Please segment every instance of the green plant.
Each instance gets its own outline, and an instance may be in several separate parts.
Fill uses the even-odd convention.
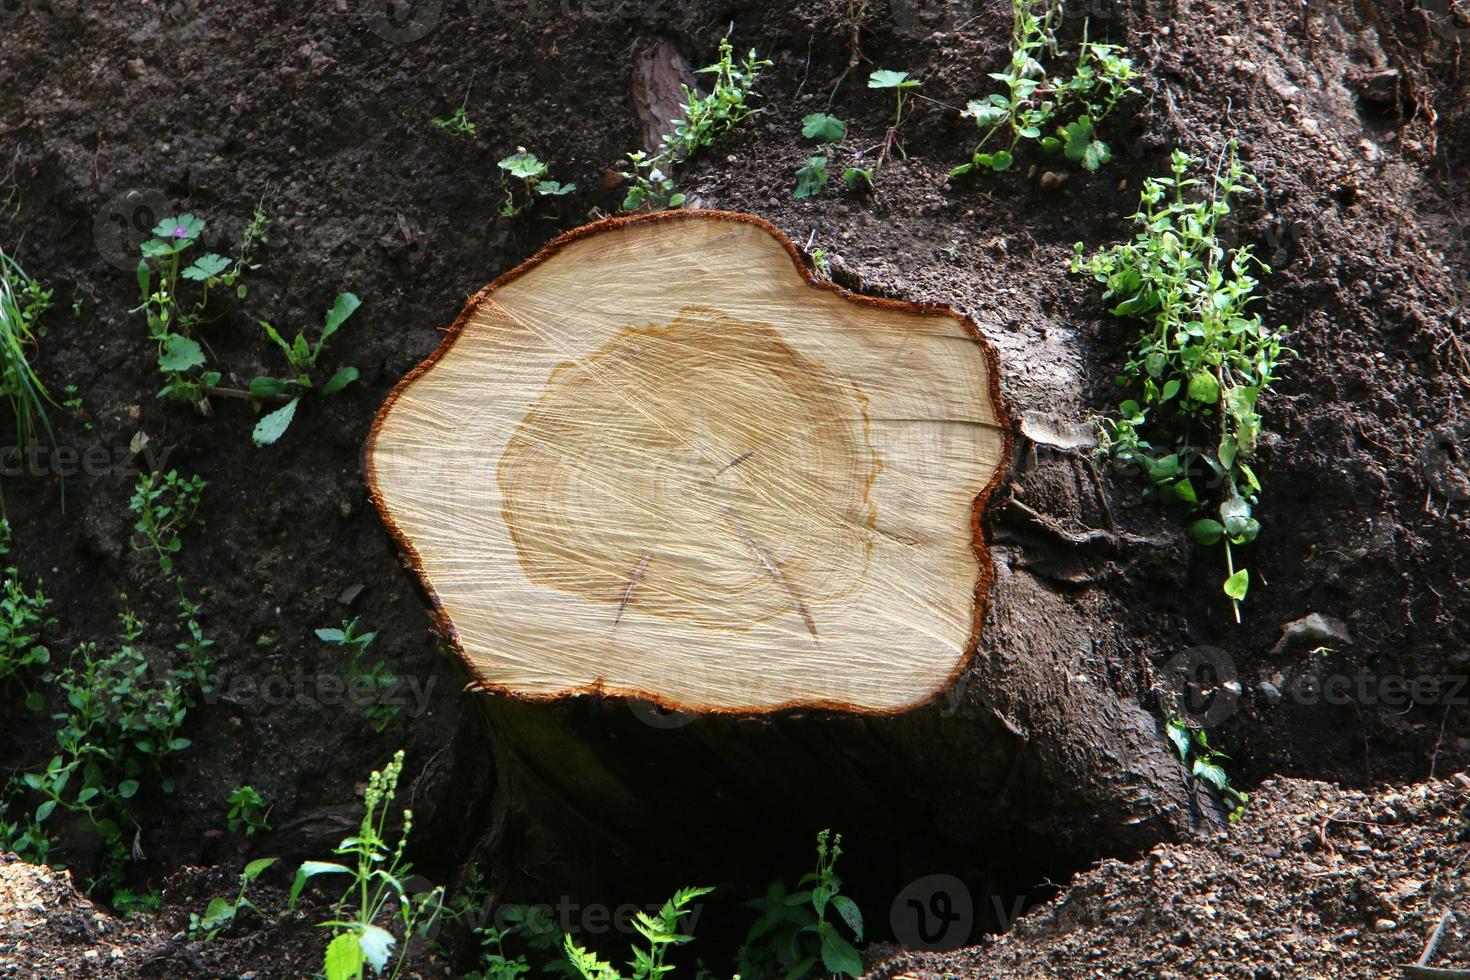
[[[3,568],[4,583],[0,588],[0,682],[19,682],[26,691],[25,704],[30,710],[39,711],[44,704],[40,693],[24,688],[24,678],[32,669],[50,663],[50,653],[40,640],[41,631],[54,621],[45,614],[51,602],[41,590],[39,581],[35,593],[26,592],[14,565]],[[9,555],[10,525],[0,516],[0,558]]]
[[[910,78],[907,72],[881,69],[871,73],[868,82],[868,89],[891,90],[895,93],[895,114],[885,134],[878,160],[872,171],[861,171],[867,175],[867,181],[870,186],[873,174],[880,170],[892,150],[896,149],[903,156],[902,146],[897,137],[898,131],[904,120],[911,90],[922,85],[919,80]],[[856,187],[852,180],[848,180],[849,187]]]
[[[324,874],[348,875],[353,879],[336,905],[334,919],[318,924],[334,934],[325,951],[323,969],[327,980],[362,978],[364,966],[371,966],[376,974],[384,974],[394,945],[400,949],[388,977],[398,976],[412,935],[429,929],[443,910],[443,887],[424,893],[410,892],[407,883],[413,866],[403,858],[412,831],[413,817],[411,809],[402,810],[402,828],[396,845],[389,846],[386,826],[405,756],[401,749],[383,770],[373,772],[364,791],[364,813],[357,835],[344,839],[333,852],[351,863],[305,861],[297,871],[290,893],[290,904],[293,908],[308,880]],[[401,935],[397,936],[381,923],[396,924]]]
[[[207,360],[194,332],[202,325],[212,288],[232,286],[238,299],[246,296],[247,288],[241,279],[245,272],[259,268],[252,260],[256,249],[267,240],[268,217],[258,207],[242,236],[239,253],[233,261],[215,252],[205,253],[186,263],[189,252],[200,240],[207,223],[189,213],[164,218],[140,246],[142,256],[136,272],[142,303],[134,312],[145,312],[149,337],[158,347],[157,363],[167,382],[157,397],[189,402],[204,410],[205,398],[221,379],[220,371],[201,371]],[[191,302],[181,295],[184,281],[195,284],[196,294]]]
[[[464,104],[460,104],[448,117],[431,119],[432,124],[454,136],[476,138],[476,124],[469,118]]]
[[[40,772],[24,773],[19,783],[42,798],[29,831],[30,859],[44,860],[50,844],[42,844],[42,827],[58,808],[74,814],[105,843],[102,867],[93,880],[117,885],[124,865],[133,855],[127,830],[134,826],[129,803],[140,790],[143,779],[157,776],[163,793],[172,793],[175,784],[162,770],[164,760],[192,744],[179,734],[201,680],[191,668],[171,669],[157,677],[139,643],[144,631],[137,617],[125,610],[122,614],[119,646],[107,654],[91,643],[81,644],[54,681],[66,708],[52,717],[60,724],[55,735],[59,751]]]
[[[565,955],[566,936],[544,910],[535,906],[506,906],[500,915],[506,923],[505,929],[485,925],[474,930],[481,942],[480,969],[467,973],[465,980],[513,980],[532,971],[532,965],[524,954],[519,954],[513,959],[507,956],[504,943],[511,938],[521,939],[543,961],[542,972],[573,977],[580,975]]]
[[[702,150],[710,147],[756,111],[750,103],[754,86],[762,69],[771,66],[771,61],[759,58],[753,48],[740,63],[734,61],[732,45],[728,37],[720,39],[719,61],[698,71],[716,76],[710,94],[704,95],[686,85],[683,89],[685,106],[672,131],[663,136],[659,150],[651,155],[638,151],[627,153],[633,169],[621,174],[630,184],[622,205],[624,210],[677,208],[685,202],[687,196],[676,191],[671,173],[674,166],[686,162]]]
[[[338,294],[332,306],[325,314],[323,328],[315,343],[308,342],[303,332],[298,332],[289,344],[269,322],[260,320],[260,325],[267,335],[284,353],[293,376],[285,378],[258,375],[249,384],[249,396],[259,400],[273,400],[286,399],[285,404],[261,417],[252,431],[252,441],[260,448],[277,442],[293,421],[302,393],[314,389],[313,375],[325,344],[362,303],[356,295],[348,292]],[[338,369],[320,388],[322,396],[330,396],[340,392],[360,376],[358,369],[350,365]]]
[[[233,900],[217,897],[209,902],[203,915],[191,913],[189,917],[188,937],[195,940],[211,941],[230,925],[242,909],[258,910],[246,897],[248,888],[261,874],[277,861],[273,856],[250,861],[241,872],[239,891]]]
[[[1070,77],[1048,77],[1040,58],[1059,55],[1056,32],[1061,20],[1063,0],[1012,0],[1013,18],[1011,57],[1005,71],[990,73],[989,77],[1003,84],[1006,92],[971,101],[961,115],[974,120],[983,134],[970,162],[951,170],[951,178],[980,169],[999,173],[1012,167],[1018,146],[1023,139],[1037,141],[1044,152],[1063,151],[1066,158],[1093,172],[1111,160],[1111,147],[1096,137],[1096,129],[1124,95],[1138,91],[1131,83],[1137,75],[1124,47],[1084,39],[1078,46],[1075,65]],[[1055,135],[1042,135],[1051,126],[1056,126]],[[993,140],[1001,145],[987,151]]]
[[[694,937],[680,932],[679,921],[694,900],[713,891],[710,887],[688,887],[679,890],[653,917],[641,911],[634,916],[634,927],[648,943],[648,948],[632,947],[632,958],[627,965],[633,969],[628,980],[655,980],[674,969],[673,965],[665,965],[664,960],[668,947],[688,943]],[[584,980],[623,980],[622,972],[575,942],[568,935],[564,941],[564,949],[568,960]]]
[[[384,697],[398,682],[381,659],[368,666],[363,663],[366,650],[376,636],[376,632],[357,633],[358,619],[342,622],[342,628],[323,628],[315,630],[316,636],[325,643],[344,648],[349,656],[347,672],[349,689],[366,689],[372,700],[364,706],[364,714],[376,732],[383,733],[398,715],[398,706],[384,703]]]
[[[1240,819],[1249,801],[1249,795],[1230,786],[1227,773],[1219,763],[1229,759],[1227,755],[1212,748],[1204,729],[1192,727],[1179,718],[1171,715],[1166,722],[1167,734],[1180,759],[1188,768],[1192,776],[1202,780],[1214,788],[1228,812],[1232,822]]]
[[[827,170],[828,160],[827,156],[814,156],[809,158],[803,166],[797,170],[794,197],[799,198],[815,196],[825,187],[829,180]]]
[[[182,547],[182,532],[189,528],[203,526],[198,513],[205,481],[197,475],[191,478],[181,477],[175,469],[164,473],[153,471],[139,474],[129,506],[134,516],[134,550],[154,552],[161,571],[172,574],[175,570],[173,557]]]
[[[269,826],[266,819],[268,812],[263,800],[253,787],[247,785],[237,787],[228,794],[226,801],[228,806],[227,823],[229,830],[236,833],[243,832],[248,837],[259,831],[269,830]]]
[[[499,161],[498,166],[502,173],[502,181],[507,199],[501,210],[502,216],[513,217],[529,209],[538,197],[557,197],[564,196],[577,190],[574,183],[563,184],[546,178],[549,167],[523,147],[517,147],[516,153]]]
[[[1253,273],[1270,271],[1245,245],[1229,250],[1219,241],[1219,223],[1231,213],[1231,198],[1255,182],[1237,159],[1233,143],[1224,155],[1209,193],[1185,195],[1203,181],[1185,176],[1197,161],[1177,149],[1172,156],[1172,177],[1146,179],[1134,221],[1141,228],[1132,242],[1111,246],[1084,260],[1084,245],[1077,243],[1071,271],[1090,274],[1106,287],[1103,297],[1117,316],[1140,318],[1147,323],[1117,381],[1134,396],[1121,403],[1118,418],[1101,422],[1101,448],[1122,468],[1139,467],[1148,476],[1153,494],[1181,503],[1192,514],[1191,534],[1203,546],[1223,543],[1227,577],[1222,588],[1233,604],[1237,621],[1250,582],[1247,568],[1237,568],[1232,548],[1255,541],[1261,527],[1251,513],[1259,501],[1261,482],[1251,466],[1261,436],[1260,396],[1272,387],[1280,363],[1294,352],[1284,346],[1286,327],[1269,328],[1249,308],[1259,283]],[[1210,476],[1209,485],[1196,485],[1195,476]]]
[[[43,434],[48,441],[55,442],[46,407],[51,399],[45,387],[31,365],[29,352],[35,349],[38,336],[44,333],[39,324],[40,317],[51,307],[53,294],[27,275],[18,263],[4,251],[0,251],[0,395],[9,403],[16,430],[15,455],[20,456]]]
[[[825,154],[809,157],[804,165],[797,170],[794,197],[801,198],[817,195],[827,185],[829,157]],[[845,137],[846,127],[842,120],[824,113],[814,113],[803,118],[803,136],[823,144],[831,144]]]
[[[157,889],[140,892],[125,888],[116,888],[113,894],[112,903],[114,911],[125,919],[154,914],[158,911],[162,901],[161,893]]]
[[[827,919],[828,910],[834,910],[859,943],[863,939],[863,920],[859,907],[850,897],[840,894],[841,882],[835,872],[835,864],[841,853],[841,835],[823,829],[817,836],[818,867],[798,882],[805,889],[789,894],[781,881],[774,882],[764,897],[745,903],[760,913],[739,953],[739,969],[741,976],[802,978],[810,974],[819,962],[826,973],[858,977],[862,972],[862,961],[856,949],[840,932],[837,925]]]

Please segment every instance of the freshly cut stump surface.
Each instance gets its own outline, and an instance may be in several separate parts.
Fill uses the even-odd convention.
[[[570,232],[474,297],[437,351],[399,384],[380,411],[368,446],[368,476],[375,502],[421,577],[447,635],[483,687],[543,699],[593,691],[644,698],[684,710],[753,712],[805,705],[884,713],[921,703],[943,690],[978,642],[991,573],[978,519],[1008,455],[1009,438],[992,355],[972,323],[945,309],[859,297],[811,278],[791,244],[767,223],[744,215],[694,211],[605,221]]]

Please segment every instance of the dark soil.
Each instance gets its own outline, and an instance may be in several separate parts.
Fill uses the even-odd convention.
[[[442,4],[432,30],[411,40],[367,5],[17,0],[0,8],[0,197],[14,191],[0,242],[58,296],[36,366],[54,392],[75,384],[83,412],[52,411],[63,446],[105,447],[114,465],[59,481],[51,470],[4,480],[21,575],[43,581],[58,621],[45,638],[59,660],[80,642],[108,642],[125,592],[166,658],[174,596],[130,542],[129,496],[139,465],[204,475],[206,531],[188,539],[179,565],[203,609],[220,673],[291,694],[268,697],[237,685],[191,714],[172,796],[148,787],[132,802],[140,832],[129,887],[164,890],[164,917],[113,923],[87,962],[62,953],[90,911],[45,916],[54,941],[12,975],[299,976],[318,965],[322,938],[306,913],[243,922],[211,950],[168,938],[213,895],[226,893],[247,856],[325,857],[354,821],[361,779],[403,745],[420,872],[445,884],[516,833],[475,699],[430,632],[417,591],[365,496],[358,456],[374,410],[397,379],[430,351],[469,295],[561,231],[617,208],[623,194],[606,175],[640,139],[627,85],[636,50],[660,36],[703,65],[726,30],[776,63],[759,85],[764,111],[685,174],[694,205],[755,213],[831,257],[833,279],[861,292],[948,303],[979,321],[1003,357],[1003,390],[1016,409],[1088,419],[1116,402],[1112,381],[1135,328],[1106,316],[1093,285],[1065,271],[1075,240],[1095,246],[1126,238],[1142,177],[1166,173],[1171,147],[1214,159],[1232,138],[1260,182],[1231,231],[1276,268],[1262,288],[1267,319],[1289,325],[1298,355],[1267,402],[1261,541],[1245,555],[1255,582],[1238,626],[1219,592],[1220,555],[1200,549],[1127,478],[1102,473],[1100,494],[1081,459],[1022,448],[991,529],[999,571],[1056,594],[1091,625],[1092,643],[1056,669],[1156,707],[1161,665],[1185,647],[1219,647],[1239,669],[1241,699],[1212,734],[1259,811],[1226,840],[1182,846],[1175,915],[1217,891],[1220,924],[1245,913],[1258,926],[1182,926],[1193,951],[1149,961],[1159,946],[1100,916],[1084,932],[1016,937],[932,966],[964,975],[1112,976],[1123,962],[1191,976],[1369,976],[1273,945],[1273,905],[1322,865],[1321,939],[1377,970],[1410,956],[1449,897],[1429,887],[1404,898],[1400,929],[1376,935],[1366,904],[1432,872],[1353,850],[1360,826],[1331,824],[1297,865],[1270,871],[1267,849],[1296,846],[1291,814],[1379,811],[1381,787],[1442,777],[1470,766],[1470,686],[1454,697],[1382,698],[1378,679],[1470,675],[1470,429],[1463,410],[1470,377],[1470,250],[1463,222],[1470,102],[1463,59],[1470,37],[1413,0],[1327,5],[1174,0],[1094,7],[1090,35],[1129,43],[1144,70],[1143,90],[1110,120],[1115,163],[1045,191],[1029,159],[1004,175],[950,187],[944,174],[967,154],[974,129],[952,109],[984,91],[1004,59],[1010,12],[1003,3],[871,4],[854,52],[846,2],[816,2],[779,10],[736,4]],[[218,399],[208,419],[153,397],[160,384],[130,269],[140,229],[177,210],[203,216],[228,251],[259,201],[275,222],[245,300],[218,302],[206,340],[230,384],[282,366],[254,321],[310,330],[342,289],[364,298],[329,357],[361,368],[363,380],[331,400],[310,399],[278,446],[254,449],[245,403]],[[832,172],[881,142],[891,104],[862,83],[872,68],[903,68],[925,81],[902,143],[871,194],[791,198],[794,171],[814,149],[799,134],[802,115],[827,108],[850,123]],[[816,816],[782,811],[783,787],[771,786],[773,817],[685,876],[738,897],[801,871]],[[341,676],[344,656],[311,633],[357,615],[379,633],[373,649],[400,679],[406,701],[395,724],[377,733],[357,709],[327,702],[314,678]],[[495,161],[527,146],[579,191],[506,220]],[[54,746],[51,729],[16,702],[0,719],[0,763],[21,771],[44,765]],[[271,803],[274,834],[249,840],[225,831],[225,794],[250,783]],[[1160,853],[1082,877],[1072,895],[1152,890]],[[925,853],[921,826],[906,850],[969,879],[1029,856]],[[1284,625],[1313,612],[1343,620],[1351,642],[1279,644]],[[1448,821],[1461,790],[1434,783],[1395,792]],[[1338,701],[1292,693],[1299,676],[1347,675],[1355,693]],[[486,868],[512,899],[541,901],[523,868]],[[479,137],[459,140],[430,125],[463,100]],[[1109,547],[1074,547],[1058,534],[1108,526],[1124,532]],[[94,857],[81,834],[52,853],[84,877]],[[873,938],[891,938],[877,893],[866,896]],[[885,848],[870,839],[851,861],[882,870]],[[1244,867],[1261,880],[1238,890],[1208,883]],[[1037,853],[1032,887],[1057,872],[1055,855]],[[670,824],[649,834],[679,834],[676,779],[668,790]],[[643,868],[612,863],[599,874],[638,883]],[[1070,946],[1083,937],[1107,958],[1095,968]],[[1118,852],[1105,840],[1063,870]],[[844,822],[860,840],[868,816],[851,812]],[[951,820],[966,820],[966,801],[943,801]],[[1404,815],[1428,840],[1434,818]],[[1464,856],[1428,856],[1442,872]],[[1045,516],[1040,527],[1005,497]],[[134,457],[141,433],[155,458]]]

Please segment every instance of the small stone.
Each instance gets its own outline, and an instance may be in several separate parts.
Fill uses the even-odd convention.
[[[125,70],[126,74],[132,78],[139,78],[145,73],[145,62],[140,58],[127,60]]]
[[[1269,704],[1279,704],[1283,699],[1283,695],[1277,686],[1267,681],[1262,681],[1256,688],[1259,695]]]
[[[1284,652],[1297,642],[1305,640],[1321,645],[1331,642],[1347,645],[1352,643],[1352,636],[1346,624],[1341,620],[1314,612],[1284,625],[1282,636],[1269,652],[1274,656]]]
[[[1374,926],[1376,931],[1382,933],[1394,931],[1398,925],[1397,921],[1389,918],[1382,918],[1375,921]]]
[[[1040,180],[1040,187],[1044,190],[1050,190],[1058,188],[1064,184],[1068,178],[1067,175],[1049,170],[1042,173]]]

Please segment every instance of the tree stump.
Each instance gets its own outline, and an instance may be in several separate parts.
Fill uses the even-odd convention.
[[[1153,718],[1137,702],[1073,679],[1075,650],[1090,648],[1092,629],[1062,597],[1021,574],[995,576],[986,543],[985,508],[1002,477],[1013,440],[995,356],[973,322],[945,308],[857,296],[811,274],[790,242],[766,222],[745,215],[684,211],[602,221],[566,234],[473,297],[438,349],[395,388],[374,422],[365,460],[372,498],[424,587],[439,629],[486,696],[504,811],[522,816],[516,862],[548,861],[530,877],[614,900],[636,868],[653,896],[676,885],[768,874],[746,855],[802,853],[816,828],[832,825],[849,835],[849,853],[888,854],[865,874],[882,904],[913,874],[1019,865],[1018,882],[1185,832],[1199,816]],[[681,834],[655,833],[677,813]]]

